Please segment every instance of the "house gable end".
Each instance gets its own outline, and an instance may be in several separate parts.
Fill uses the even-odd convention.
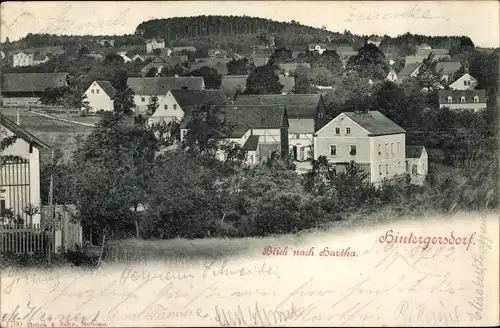
[[[325,136],[329,136],[327,131],[330,131],[330,128],[333,133],[335,128],[335,127],[339,125],[341,121],[345,121],[344,120],[349,122],[351,128],[355,127],[364,132],[368,138],[369,134],[370,136],[370,132],[360,125],[343,113],[341,113],[336,117],[329,122],[314,134],[317,136],[320,136],[320,134],[324,134]]]

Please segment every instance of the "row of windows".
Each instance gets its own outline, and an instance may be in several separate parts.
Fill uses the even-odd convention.
[[[98,89],[91,89],[91,93],[94,94],[94,93],[99,94],[100,92],[100,90]]]
[[[356,156],[357,152],[357,149],[356,145],[349,145],[349,155],[352,156]],[[330,156],[336,156],[337,154],[337,145],[330,145]]]
[[[462,102],[460,103],[465,103],[467,99],[463,96],[461,97],[457,97],[457,101]],[[480,102],[479,101],[479,96],[474,96],[473,101],[476,103]],[[452,103],[453,102],[453,98],[450,96],[448,96],[447,99],[448,103]]]
[[[469,80],[464,80],[464,85],[466,86],[470,86],[471,85],[471,81]]]
[[[394,143],[391,142],[390,145],[390,154],[392,155],[396,154],[394,152]],[[385,155],[388,156],[389,154],[389,144],[387,143],[385,143]],[[400,152],[400,142],[397,142],[397,144],[396,153],[399,154]],[[381,144],[379,144],[378,147],[378,155],[381,155]]]
[[[389,173],[389,165],[387,164],[385,164],[385,175],[388,175]],[[383,174],[382,165],[379,165],[379,175],[382,175]],[[399,168],[401,164],[399,161],[398,164],[398,168]]]
[[[345,133],[346,135],[350,135],[351,133],[351,129],[350,127],[346,127],[345,129]],[[336,135],[340,135],[340,127],[336,127],[335,129],[335,133]]]
[[[144,102],[142,103],[146,102],[146,98],[145,97],[141,97],[141,102]],[[162,107],[166,110],[168,110],[168,104],[166,104]],[[177,110],[177,104],[174,104],[173,107],[174,110]]]

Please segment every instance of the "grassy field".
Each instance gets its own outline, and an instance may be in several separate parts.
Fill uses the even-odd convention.
[[[79,135],[87,136],[93,131],[93,127],[76,124],[42,116],[33,111],[29,111],[26,109],[19,109],[20,121],[20,126],[24,128],[31,133],[45,142],[50,146],[54,148],[60,148],[64,153],[64,157],[67,161],[70,159],[73,152],[77,147],[75,137]],[[17,118],[17,110],[13,108],[0,108],[0,112],[15,122]],[[42,161],[47,160],[47,154],[42,153]]]

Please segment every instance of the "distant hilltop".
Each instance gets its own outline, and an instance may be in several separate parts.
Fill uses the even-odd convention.
[[[184,39],[189,39],[201,37],[238,35],[269,33],[269,34],[280,33],[312,34],[317,36],[330,37],[338,36],[342,34],[328,31],[324,28],[317,28],[303,25],[296,21],[286,22],[280,22],[268,19],[244,16],[197,16],[193,17],[179,17],[163,19],[157,19],[146,21],[138,25],[136,29],[136,34],[142,35],[146,38],[150,38],[161,37],[169,40]]]

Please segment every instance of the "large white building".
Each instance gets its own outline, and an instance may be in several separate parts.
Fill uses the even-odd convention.
[[[370,181],[376,185],[385,180],[404,178],[408,172],[407,166],[405,130],[378,111],[370,111],[366,112],[344,112],[340,114],[315,133],[314,146],[314,158],[317,159],[321,156],[326,156],[328,162],[334,166],[336,174],[345,172],[346,164],[353,161],[369,174]],[[426,167],[427,163],[421,164]],[[427,157],[421,160],[426,161]]]
[[[0,112],[0,140],[14,136],[16,137],[15,142],[1,151],[1,156],[14,156],[0,163],[0,225],[16,222],[17,219],[21,219],[24,225],[36,224],[40,224],[40,212],[31,216],[26,212],[27,207],[37,208],[41,206],[40,185],[40,150],[50,147],[39,139],[2,114]],[[14,218],[8,216],[9,213],[14,215]]]
[[[49,60],[48,56],[44,55],[37,54],[33,54],[21,52],[20,52],[13,54],[13,67],[35,66],[46,62]]]

